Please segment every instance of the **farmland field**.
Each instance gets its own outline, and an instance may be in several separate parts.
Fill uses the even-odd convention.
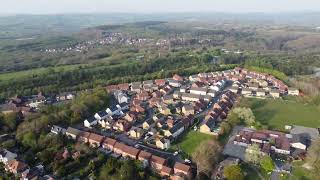
[[[246,106],[250,107],[253,111],[257,121],[259,121],[262,125],[266,125],[269,129],[284,130],[284,125],[298,125],[310,127],[320,127],[320,108],[316,106],[300,103],[302,102],[297,102],[293,100],[287,101],[279,99],[272,99],[268,100],[249,98],[243,98],[240,103],[242,106]]]

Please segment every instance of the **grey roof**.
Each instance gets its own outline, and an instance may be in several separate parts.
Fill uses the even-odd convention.
[[[180,122],[174,125],[169,131],[173,134],[174,133],[183,127],[183,123],[181,120]]]
[[[290,134],[295,135],[293,134],[298,134],[303,136],[309,139],[310,140],[315,140],[319,138],[320,137],[319,134],[319,130],[315,128],[311,128],[302,126],[292,126],[294,127],[290,130]]]
[[[78,135],[82,132],[81,131],[77,129],[70,127],[69,126],[66,132],[71,134]]]
[[[87,118],[86,120],[90,123],[94,122],[95,121],[96,121],[95,117],[92,116],[92,117]],[[102,117],[102,116],[101,115],[101,117]]]
[[[225,155],[241,159],[241,160],[245,161],[245,159],[246,147],[241,146],[233,144],[233,142],[228,142],[230,143],[226,144],[223,150],[222,154]]]
[[[99,111],[97,114],[101,117],[107,116],[107,112],[105,111]],[[88,119],[89,122],[89,119],[92,120],[89,118]],[[91,121],[91,122],[92,122],[93,121]]]

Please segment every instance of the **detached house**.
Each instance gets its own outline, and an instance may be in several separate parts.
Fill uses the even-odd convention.
[[[6,166],[5,164],[5,170],[16,175],[19,174],[20,174],[27,169],[28,169],[28,165],[18,160],[14,159],[9,161],[8,162]]]
[[[15,153],[13,153],[5,149],[0,149],[0,162],[1,162],[5,165],[10,161],[16,158],[17,156],[17,154]]]
[[[216,121],[216,117],[212,118],[210,118],[206,120],[204,120],[204,121],[200,126],[200,132],[208,134],[211,134],[218,135],[216,131],[215,133]]]
[[[143,123],[143,129],[148,129],[155,126],[155,121],[152,119],[150,119],[146,121]]]
[[[194,112],[194,107],[192,105],[186,104],[188,105],[184,105],[182,108],[182,112],[185,116],[192,115],[196,112]]]
[[[131,137],[137,139],[141,138],[141,136],[142,136],[144,132],[143,129],[142,129],[138,127],[132,127],[130,131],[129,130],[130,136]]]
[[[170,140],[169,140],[165,138],[158,139],[160,138],[156,139],[156,144],[157,148],[162,149],[169,149],[170,147]]]

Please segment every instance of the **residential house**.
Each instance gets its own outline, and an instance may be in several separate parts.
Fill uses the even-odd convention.
[[[163,166],[160,172],[160,175],[164,177],[170,177],[173,173],[174,171],[172,170],[174,169],[166,166]]]
[[[78,139],[76,138],[80,135],[81,131],[77,129],[70,127],[68,127],[66,131],[66,134],[67,136],[72,138],[73,139]]]
[[[150,164],[152,168],[158,171],[161,171],[162,167],[165,165],[166,161],[166,160],[158,156],[154,155],[152,155],[150,160]]]
[[[148,120],[143,123],[143,129],[149,129],[155,126],[155,121],[152,119],[150,119]]]
[[[238,93],[238,89],[240,88],[236,87],[234,87],[234,86],[230,88],[230,91],[237,94]]]
[[[95,114],[93,118],[97,119],[95,120],[100,120],[105,119],[109,116],[110,116],[112,115],[107,115],[109,114],[105,111],[100,111],[96,113]]]
[[[10,161],[16,158],[17,156],[17,154],[15,153],[13,153],[5,149],[0,149],[0,162],[1,162],[5,165]]]
[[[122,83],[124,84],[119,84],[117,85],[119,90],[125,91],[129,90],[129,84],[127,83]],[[120,101],[119,103],[121,103]]]
[[[173,77],[173,79],[180,82],[184,81],[183,77],[182,77],[177,74],[176,73]]]
[[[186,93],[182,93],[182,96],[181,97],[183,101],[187,101],[196,102],[200,100],[200,95]]]
[[[208,93],[206,94],[212,97],[215,97],[217,95],[217,91],[213,90],[214,89],[209,89]]]
[[[137,99],[141,101],[145,101],[149,99],[149,93],[145,91],[143,91],[137,94]]]
[[[149,163],[150,157],[151,159],[152,154],[143,150],[141,150],[138,156],[138,160],[142,161],[147,162]]]
[[[88,132],[82,131],[79,135],[78,140],[81,142],[88,143],[89,142],[90,132]]]
[[[178,137],[184,130],[184,125],[181,121],[177,123],[170,129],[165,131],[164,130],[164,134],[167,138],[168,137],[172,136],[174,138]]]
[[[117,121],[116,122],[113,127],[113,129],[121,132],[125,132],[129,131],[132,125],[132,124],[125,120],[121,119]]]
[[[299,90],[295,88],[288,88],[288,95],[299,96]]]
[[[138,119],[138,115],[140,115],[135,111],[129,111],[124,117],[124,119],[128,121],[129,122],[133,123]]]
[[[174,99],[180,99],[181,97],[181,92],[177,91],[174,91],[173,96]]]
[[[129,157],[135,160],[138,158],[138,155],[140,151],[139,149],[126,145],[122,145],[122,156],[125,157]]]
[[[56,125],[53,125],[51,128],[51,132],[55,134],[61,134],[59,133],[64,134],[66,133],[66,129]]]
[[[120,112],[123,111],[130,109],[129,108],[128,104],[126,103],[120,103],[122,104],[117,104],[116,106],[119,110]]]
[[[170,86],[177,87],[181,87],[181,85],[180,81],[179,81],[172,79],[168,79],[168,82]]]
[[[213,98],[209,95],[204,95],[200,97],[202,98],[200,99],[202,99],[207,102],[210,102],[212,99]]]
[[[116,142],[113,148],[113,151],[114,153],[122,155],[123,153],[123,149],[124,149],[126,145],[120,142]]]
[[[102,147],[105,149],[113,151],[114,147],[117,142],[115,139],[109,138],[108,137],[106,138],[105,139],[102,144]]]
[[[244,95],[251,95],[252,93],[252,89],[246,88],[242,88],[241,94]]]
[[[104,137],[100,135],[93,133],[91,133],[88,139],[89,144],[93,147],[100,147],[100,146],[103,141]]]
[[[156,85],[160,87],[164,86],[166,83],[167,82],[163,79],[156,79],[155,82]]]
[[[14,159],[9,161],[8,162],[6,166],[5,164],[5,170],[8,172],[15,174],[15,175],[20,174],[26,170],[27,168],[28,170],[28,165],[24,163],[21,161]]]
[[[200,132],[208,134],[212,134],[217,135],[219,134],[216,132],[215,133],[216,123],[217,116],[213,117],[215,118],[210,118],[206,120],[203,121],[200,126]]]
[[[174,173],[176,174],[181,173],[185,175],[186,176],[191,176],[191,167],[187,165],[177,162],[176,162],[174,166]]]
[[[202,95],[206,95],[208,90],[207,88],[203,88],[191,87],[190,90],[190,94]]]
[[[185,86],[181,86],[179,92],[183,93],[187,93],[186,92],[188,88]]]
[[[121,110],[117,107],[116,106],[112,106],[112,107],[106,109],[107,115],[104,114],[104,113],[100,115],[98,114],[100,118],[103,118],[104,116],[104,118],[108,116],[119,115],[121,114]],[[101,113],[103,112],[102,110]]]
[[[156,141],[156,147],[160,149],[169,149],[170,147],[170,140],[165,138],[157,138]]]
[[[257,89],[256,92],[256,96],[261,97],[265,97],[266,95],[266,94],[265,90],[261,89]]]
[[[195,113],[194,108],[192,105],[188,104],[184,105],[182,108],[182,112],[185,116],[192,115]]]
[[[108,119],[104,119],[97,122],[101,125],[102,128],[108,129],[112,129],[115,122],[112,118],[106,118]]]
[[[142,128],[136,127],[132,127],[130,131],[129,130],[130,137],[137,139],[141,138],[141,136],[142,136],[144,132]]]
[[[169,104],[170,104],[174,103],[174,99],[173,95],[164,95],[162,99],[164,103]]]
[[[90,128],[98,123],[97,119],[94,117],[91,117],[87,118],[84,122],[84,126],[88,128]],[[103,112],[107,115],[108,114],[104,111],[101,112]]]
[[[168,115],[172,113],[171,112],[169,108],[165,105],[161,105],[160,107],[159,105],[159,112],[164,115]]]
[[[119,104],[120,102],[120,104],[123,103],[128,103],[129,102],[129,98],[126,93],[125,93],[122,91],[115,91],[114,94],[115,97]]]
[[[272,89],[270,92],[270,95],[275,98],[279,98],[280,96],[280,91],[276,89]]]

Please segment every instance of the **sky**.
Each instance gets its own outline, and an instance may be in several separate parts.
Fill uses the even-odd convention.
[[[259,12],[276,12],[309,11],[320,11],[320,0],[0,0],[0,14],[50,14],[73,13],[107,13],[114,12],[137,13],[149,13],[172,12],[232,12],[236,13]]]

